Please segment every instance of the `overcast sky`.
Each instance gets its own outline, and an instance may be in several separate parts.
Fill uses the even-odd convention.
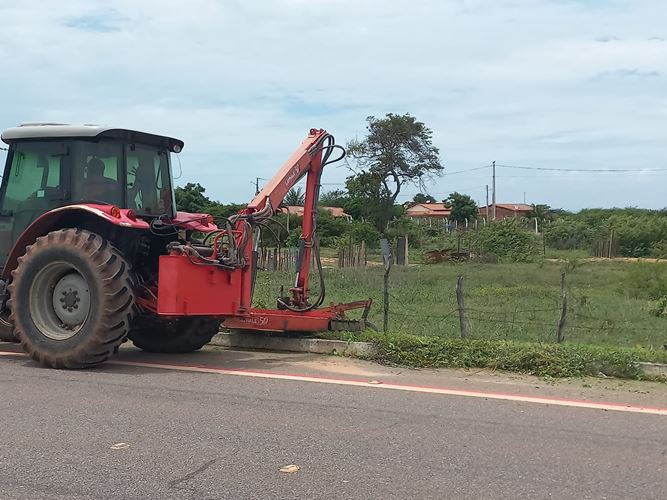
[[[599,173],[498,169],[498,202],[532,202],[573,209],[597,206],[635,206],[658,208],[666,206],[667,154],[667,2],[661,0],[131,0],[0,0],[0,55],[3,63],[0,81],[0,129],[30,120],[114,125],[174,136],[185,140],[179,184],[200,181],[212,198],[225,202],[245,202],[253,198],[255,177],[269,178],[298,145],[311,127],[326,128],[342,143],[364,133],[366,116],[409,112],[432,129],[446,169],[451,172],[483,166],[495,160],[500,164],[548,168],[593,169],[631,169],[635,172]],[[485,184],[491,184],[489,168],[437,178],[429,190],[439,200],[456,189],[484,203]],[[324,174],[325,189],[334,189],[348,174],[344,168],[332,168]],[[417,191],[412,188],[399,201],[405,201]]]

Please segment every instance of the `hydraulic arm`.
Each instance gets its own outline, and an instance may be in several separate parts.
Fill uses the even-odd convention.
[[[212,242],[212,250],[186,245],[174,245],[170,247],[170,255],[161,257],[160,264],[157,313],[164,315],[199,315],[224,316],[226,327],[278,331],[316,331],[332,329],[364,329],[371,300],[320,308],[324,301],[324,283],[316,238],[316,217],[322,171],[326,165],[341,160],[345,154],[344,149],[336,144],[332,135],[321,129],[311,129],[309,135],[276,174],[256,196],[245,209],[223,221],[224,226],[207,236],[207,240]],[[295,278],[288,297],[278,297],[276,309],[252,309],[252,299],[257,269],[257,260],[260,231],[277,212],[286,195],[305,175],[306,187],[302,230],[299,242]],[[320,278],[320,297],[311,303],[309,296],[309,278],[313,259],[317,266]],[[364,308],[361,321],[350,321],[345,316],[345,310]]]
[[[317,206],[320,188],[320,180],[324,166],[342,159],[345,154],[343,147],[335,145],[333,136],[321,129],[311,129],[308,136],[294,153],[240,215],[237,224],[237,230],[249,216],[258,221],[273,216],[289,191],[305,176],[307,176],[301,237],[299,241],[295,281],[291,290],[291,299],[280,298],[281,306],[294,311],[302,311],[319,306],[322,302],[309,304],[309,277],[313,251],[317,251],[315,237]],[[256,255],[248,255],[249,260],[253,263],[253,271],[256,266]],[[336,150],[340,152],[338,156],[331,158]],[[254,271],[246,278],[254,279]],[[245,297],[249,301],[252,297]]]

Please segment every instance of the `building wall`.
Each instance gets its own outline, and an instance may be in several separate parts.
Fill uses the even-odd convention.
[[[530,212],[528,211],[515,211],[511,210],[498,206],[496,208],[496,219],[501,220],[507,218],[520,218],[527,217]],[[480,208],[480,216],[485,218],[486,214],[485,207]],[[489,207],[489,218],[491,218],[493,214],[493,210],[492,207]]]

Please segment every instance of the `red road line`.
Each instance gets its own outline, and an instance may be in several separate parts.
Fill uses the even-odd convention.
[[[487,392],[475,390],[466,390],[396,383],[371,382],[367,380],[351,379],[342,379],[318,375],[308,375],[240,369],[218,368],[203,365],[183,364],[170,364],[146,361],[133,361],[111,360],[107,363],[118,365],[194,372],[199,373],[239,376],[279,380],[296,381],[391,390],[490,399],[539,404],[635,413],[640,413],[667,416],[667,408],[632,405],[628,404],[569,399],[553,397],[537,397],[518,394]],[[22,352],[0,351],[0,356],[27,356]]]

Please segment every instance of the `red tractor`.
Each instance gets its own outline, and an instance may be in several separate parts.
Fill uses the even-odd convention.
[[[364,330],[371,300],[324,307],[324,283],[317,300],[309,300],[309,278],[311,262],[315,262],[323,279],[315,235],[315,217],[323,166],[343,158],[345,152],[326,131],[314,129],[276,175],[245,209],[232,217],[215,220],[210,215],[178,212],[175,203],[171,162],[171,153],[180,153],[185,143],[177,139],[118,128],[53,124],[28,124],[6,130],[1,138],[9,147],[0,194],[0,339],[16,338],[34,360],[54,368],[79,368],[97,365],[110,357],[127,338],[145,351],[178,353],[193,352],[208,343],[223,322],[226,328],[280,332],[309,332],[331,330]],[[254,309],[252,303],[261,233],[276,213],[287,192],[306,175],[307,179],[304,215],[294,282],[288,296],[278,297],[276,309]],[[344,313],[352,309],[364,309],[360,320],[349,320]]]

